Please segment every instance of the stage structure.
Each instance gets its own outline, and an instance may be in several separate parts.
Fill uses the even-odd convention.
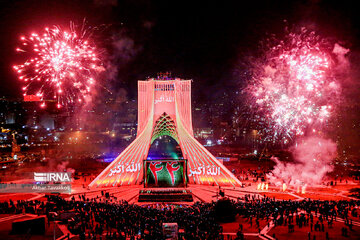
[[[137,137],[116,159],[91,182],[90,187],[105,187],[126,185],[141,184],[144,180],[144,162],[147,158],[149,149],[154,140],[161,136],[166,135],[172,137],[180,146],[183,156],[187,160],[186,173],[188,183],[193,184],[218,185],[221,186],[241,186],[240,182],[234,175],[194,138],[193,133],[191,106],[191,84],[192,80],[170,79],[167,77],[159,77],[155,79],[153,78],[143,81],[138,81],[138,116]],[[163,166],[160,164],[153,166],[155,175],[157,170],[162,171]],[[170,164],[166,168],[170,175],[174,176],[171,171],[176,167]]]

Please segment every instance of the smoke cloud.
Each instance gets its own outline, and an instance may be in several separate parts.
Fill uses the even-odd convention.
[[[290,149],[296,162],[285,163],[276,158],[272,158],[276,163],[275,167],[272,172],[267,175],[270,181],[276,185],[280,185],[284,183],[293,186],[299,186],[320,184],[324,178],[326,174],[333,170],[331,163],[335,158],[337,154],[337,148],[335,143],[331,140],[318,137],[309,137],[302,140],[301,143],[295,146]]]
[[[121,110],[121,104],[127,100],[127,92],[123,86],[123,75],[126,75],[127,64],[131,62],[135,57],[142,47],[138,47],[133,38],[128,35],[125,30],[118,29],[116,30],[112,30],[107,47],[107,51],[103,56],[104,61],[103,70],[97,77],[97,86],[87,100],[85,105],[82,106],[75,111],[74,117],[79,124],[79,127],[86,130],[99,130],[112,129],[112,124],[114,121],[113,116],[110,114],[103,115],[104,112],[115,112]],[[109,98],[112,102],[116,103],[117,109],[114,108],[113,104],[104,104]],[[73,125],[74,119],[70,119],[69,125]],[[100,123],[99,127],[94,123]]]
[[[350,50],[345,48],[341,46],[337,43],[335,43],[334,47],[332,52],[336,55],[338,63],[338,66],[342,71],[347,69],[349,66],[349,61],[347,57],[346,56],[349,52]]]
[[[48,161],[47,171],[60,172],[70,172],[73,174],[75,173],[75,169],[68,167],[69,163],[69,161],[67,160],[61,160],[53,158],[50,158]]]
[[[141,48],[136,46],[134,40],[122,32],[118,32],[120,33],[113,34],[111,38],[111,45],[112,51],[106,64],[107,80],[113,81],[117,80],[119,72],[123,66],[132,60],[137,54]]]

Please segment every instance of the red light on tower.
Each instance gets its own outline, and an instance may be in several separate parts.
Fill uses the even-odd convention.
[[[187,162],[185,175],[187,175],[189,184],[200,184],[226,186],[241,186],[241,182],[220,162],[194,138],[192,122],[191,107],[191,80],[172,79],[168,73],[159,75],[156,79],[149,79],[146,81],[138,81],[138,114],[137,137],[110,165],[97,176],[89,186],[102,187],[109,186],[138,184],[143,181],[145,171],[143,161],[147,158],[150,146],[156,139],[163,135],[169,136],[179,143],[182,153],[186,158]],[[173,172],[179,168],[174,165],[167,165],[168,171],[172,180],[173,185],[175,181]],[[135,168],[131,166],[140,166]]]

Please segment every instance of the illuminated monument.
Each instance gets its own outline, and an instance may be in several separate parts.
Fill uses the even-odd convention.
[[[149,149],[154,140],[161,136],[166,135],[172,137],[180,146],[186,164],[182,166],[183,171],[182,175],[187,183],[196,184],[227,186],[241,186],[240,182],[234,175],[194,138],[193,133],[191,107],[191,80],[173,79],[169,79],[166,77],[160,77],[156,79],[153,78],[146,81],[138,81],[138,116],[137,137],[116,159],[91,182],[90,187],[103,187],[127,185],[141,184],[144,180],[147,181],[147,174],[152,173],[157,181],[157,171],[167,170],[168,176],[171,176],[173,184],[175,181],[173,171],[178,170],[180,167],[176,160],[165,163],[157,162],[145,163],[148,156]]]

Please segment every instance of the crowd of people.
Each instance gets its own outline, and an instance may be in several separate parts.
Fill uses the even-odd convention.
[[[333,222],[340,218],[343,219],[346,227],[342,227],[342,235],[347,236],[348,227],[351,231],[353,224],[352,219],[360,220],[358,209],[360,202],[359,200],[351,200],[331,201],[309,200],[295,201],[289,200],[277,201],[273,198],[266,197],[262,198],[256,198],[255,196],[245,195],[244,201],[240,201],[234,202],[237,214],[247,219],[252,226],[254,221],[258,229],[260,219],[266,220],[269,228],[271,221],[275,226],[287,226],[289,233],[293,232],[296,225],[298,228],[309,227],[309,231],[308,235],[310,240],[311,232],[314,231],[325,232],[325,224],[327,223],[327,228],[332,228]],[[237,236],[243,236],[241,228]],[[327,240],[330,233],[326,232]]]
[[[76,201],[74,197],[71,201],[64,200],[64,198],[51,196],[47,202],[31,201],[4,202],[0,204],[0,213],[20,213],[25,212],[34,213],[43,212],[48,215],[48,219],[51,219],[50,213],[55,212],[66,212],[73,211],[77,214],[68,223],[68,229],[73,234],[79,235],[81,239],[126,239],[129,237],[133,239],[163,239],[163,234],[162,223],[178,223],[180,231],[185,239],[222,239],[222,227],[216,222],[213,210],[213,204],[198,203],[188,206],[177,207],[164,205],[163,207],[157,208],[150,206],[143,207],[135,204],[129,204],[125,200],[117,203],[99,202],[83,199]]]
[[[215,211],[217,202],[207,203],[198,202],[192,205],[176,205],[164,204],[139,206],[135,204],[130,204],[125,201],[112,202],[90,200],[79,195],[79,199],[66,200],[58,196],[48,196],[48,201],[20,201],[14,202],[10,200],[6,202],[0,203],[0,213],[23,213],[46,214],[50,220],[52,213],[74,212],[73,217],[66,223],[71,234],[79,235],[79,239],[124,239],[128,238],[135,239],[163,239],[163,223],[177,223],[181,237],[180,239],[224,239],[222,226],[217,222]],[[270,224],[277,226],[287,226],[290,233],[294,231],[295,226],[299,228],[307,227],[313,231],[324,232],[324,225],[327,224],[327,228],[331,228],[333,222],[340,218],[345,221],[345,225],[351,230],[353,219],[359,220],[358,208],[360,201],[328,201],[312,200],[294,201],[290,200],[278,201],[269,197],[259,198],[254,195],[245,195],[245,198],[234,201],[229,201],[234,212],[247,220],[249,224],[259,229],[260,234],[260,220],[267,223],[269,228]],[[236,239],[244,239],[243,227],[240,223]],[[347,235],[347,228],[343,227],[342,232],[343,237]],[[329,238],[328,233],[325,234]]]

